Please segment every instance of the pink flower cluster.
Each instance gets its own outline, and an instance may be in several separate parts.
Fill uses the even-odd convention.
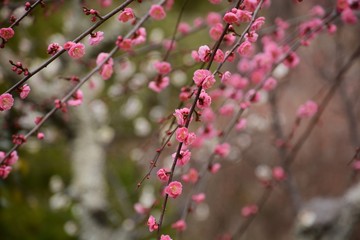
[[[298,108],[297,112],[297,116],[300,118],[309,118],[316,114],[316,113],[318,110],[318,105],[313,101],[309,100]]]
[[[18,160],[18,155],[16,151],[11,152],[9,156],[5,160],[6,153],[0,151],[0,161],[2,161],[0,168],[0,178],[4,179],[7,178],[10,173],[12,169],[12,167],[11,166],[15,164]]]
[[[119,21],[123,22],[127,22],[135,18],[135,15],[132,8],[125,8],[120,14],[118,18]]]
[[[182,142],[186,145],[190,145],[195,141],[196,137],[195,133],[193,132],[189,132],[187,128],[185,127],[181,127],[176,130],[176,137],[177,141]]]
[[[131,51],[133,47],[141,44],[145,42],[146,40],[147,33],[145,28],[141,27],[133,34],[131,38],[126,38],[125,40],[122,36],[118,36],[116,43],[117,46],[122,50],[127,51]]]
[[[195,83],[197,86],[201,86],[205,89],[211,88],[214,84],[216,80],[215,79],[213,75],[209,70],[203,69],[199,69],[194,72],[193,79]]]
[[[155,20],[162,20],[166,17],[166,13],[164,9],[161,5],[157,5],[155,4],[153,5],[152,5],[149,11],[150,16]]]
[[[75,59],[79,59],[83,57],[85,54],[85,48],[84,44],[80,43],[76,43],[71,41],[69,41],[63,45],[64,49],[68,51],[69,56]]]
[[[105,80],[109,79],[112,76],[113,72],[113,66],[114,62],[112,58],[110,58],[104,63],[104,62],[109,56],[109,54],[107,53],[103,53],[103,52],[99,54],[96,60],[96,64],[99,66],[101,64],[103,64],[101,67],[100,72],[101,77]]]

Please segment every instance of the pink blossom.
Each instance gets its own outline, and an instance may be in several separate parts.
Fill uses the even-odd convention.
[[[223,62],[225,57],[223,51],[219,49],[216,51],[216,53],[214,57],[214,61],[219,63]]]
[[[18,151],[14,151],[12,152],[11,152],[9,156],[5,159],[3,163],[10,166],[15,164],[18,160],[19,158],[17,152]],[[5,152],[0,152],[0,161],[2,161],[5,157],[6,156]]]
[[[134,206],[134,210],[139,214],[146,214],[148,212],[148,208],[146,208],[140,203],[135,203]]]
[[[250,41],[245,41],[242,43],[241,44],[237,50],[238,53],[242,56],[247,56],[251,55],[253,51],[253,47]]]
[[[151,17],[156,20],[161,20],[165,18],[166,17],[166,13],[162,6],[160,5],[152,5],[149,11]]]
[[[99,31],[95,33],[90,35],[89,40],[89,44],[94,46],[99,44],[104,38],[104,33],[105,32]]]
[[[181,22],[178,27],[178,31],[183,34],[186,34],[190,32],[190,25],[184,22]]]
[[[109,54],[107,53],[101,52],[103,53],[101,53],[97,56],[96,63],[98,65],[103,64],[103,62],[104,62],[107,57],[108,59]],[[106,64],[110,64],[113,65],[113,63],[114,63],[112,58],[109,58],[106,63]]]
[[[304,104],[299,107],[297,111],[297,116],[301,118],[309,118],[316,114],[316,113],[318,110],[318,104],[313,101],[309,100]]]
[[[198,56],[200,60],[204,62],[208,62],[210,60],[211,52],[210,48],[206,45],[202,45],[204,46],[200,46],[198,52]]]
[[[224,41],[227,46],[232,46],[234,43],[236,39],[236,35],[235,37],[232,33],[229,33],[224,36]]]
[[[246,128],[247,124],[247,120],[245,118],[241,118],[238,122],[235,127],[237,131],[240,131]]]
[[[231,73],[230,71],[226,71],[226,73],[225,71],[221,77],[221,83],[225,84],[229,82],[231,78]]]
[[[211,105],[211,101],[212,101],[210,96],[204,91],[206,90],[202,90],[199,96],[199,100],[197,102],[197,107],[201,109],[203,109],[209,107]]]
[[[165,39],[167,40],[163,40],[163,45],[164,49],[169,50],[175,50],[176,46],[176,42],[171,40]]]
[[[349,8],[347,8],[341,12],[341,17],[342,21],[348,24],[353,24],[357,23],[358,20],[355,14],[354,15],[354,11]]]
[[[298,56],[295,52],[291,52],[284,61],[284,64],[288,67],[293,68],[299,64],[300,60]]]
[[[238,9],[236,13],[237,16],[240,22],[247,22],[251,21],[252,15],[252,13],[251,12],[246,10],[242,10]]]
[[[23,85],[23,86],[19,88],[20,93],[20,97],[21,99],[25,99],[27,97],[31,90],[30,86],[29,86],[26,84]]]
[[[183,108],[181,109],[176,109],[174,114],[172,114],[176,117],[177,123],[178,125],[183,126],[184,126],[186,122],[190,112],[190,109],[188,108]]]
[[[43,140],[45,136],[44,133],[40,132],[37,134],[37,138],[40,140]]]
[[[325,14],[325,10],[319,5],[315,5],[310,11],[312,15],[320,17],[323,17]]]
[[[68,102],[67,102],[69,106],[78,106],[82,104],[83,100],[83,94],[81,90],[79,89],[73,94],[72,99],[68,100]]]
[[[189,133],[187,128],[185,127],[180,127],[182,128],[178,128],[176,131],[176,139],[180,142],[184,142],[188,136]]]
[[[12,167],[4,165],[2,166],[0,166],[0,178],[4,179],[7,178],[10,173],[12,169]]]
[[[5,93],[0,95],[0,111],[5,111],[11,109],[14,103],[14,100],[11,94],[7,93]]]
[[[360,160],[355,160],[352,164],[353,169],[357,171],[359,171],[360,169]]]
[[[209,123],[214,121],[215,119],[215,114],[212,110],[211,108],[205,108],[202,112],[201,116],[201,120],[206,123]]]
[[[160,240],[172,240],[172,237],[171,239],[169,235],[164,235],[162,234],[160,238]]]
[[[212,165],[211,165],[209,169],[210,172],[214,174],[218,172],[220,170],[221,166],[221,164],[220,163],[216,163]]]
[[[126,22],[135,18],[135,15],[132,9],[133,8],[125,8],[120,14],[118,18],[118,20],[122,22]]]
[[[162,168],[157,171],[157,175],[159,179],[160,180],[164,182],[167,182],[169,179],[169,175],[167,170],[163,168]]]
[[[182,180],[186,182],[195,183],[198,181],[199,175],[198,171],[196,169],[192,168],[191,167],[186,175],[185,173],[182,177]]]
[[[230,51],[226,51],[225,54],[227,56],[227,60],[225,61],[232,62],[235,60],[235,54],[234,53]]]
[[[113,72],[113,65],[109,64],[105,64],[101,67],[100,74],[103,79],[103,80],[107,80],[108,79],[112,76]]]
[[[277,87],[277,82],[273,77],[269,77],[265,82],[263,86],[263,89],[267,91],[271,91],[271,90],[275,89],[276,85]]]
[[[210,3],[215,4],[219,4],[223,1],[221,0],[209,0]]]
[[[199,62],[201,61],[198,53],[196,50],[193,50],[191,53],[191,55],[194,60],[194,61]]]
[[[220,23],[218,23],[214,25],[210,28],[209,33],[209,34],[212,39],[217,41],[220,37],[223,31],[223,25]]]
[[[61,50],[62,50],[62,47],[57,43],[53,43],[49,44],[49,45],[47,49],[47,53],[53,56],[54,55]]]
[[[244,37],[245,37],[245,40],[250,42],[252,43],[256,42],[258,38],[258,34],[255,32],[253,31],[249,33],[246,33]]]
[[[252,205],[248,205],[242,208],[241,213],[243,217],[249,217],[256,214],[258,212],[258,208],[256,204],[250,204]]]
[[[273,178],[277,181],[282,181],[286,179],[286,174],[283,168],[279,166],[276,166],[278,167],[274,167],[272,170],[272,172]]]
[[[132,49],[133,43],[131,39],[122,39],[122,37],[118,37],[118,40],[116,42],[117,45],[121,50],[126,51],[130,51]]]
[[[138,29],[134,35],[132,39],[132,40],[131,44],[135,46],[139,45],[145,42],[146,41],[147,33],[145,28],[143,27],[142,27]]]
[[[203,202],[205,200],[206,196],[204,193],[198,193],[200,194],[196,194],[192,195],[192,200],[198,204]]]
[[[191,133],[188,133],[187,137],[184,142],[184,144],[188,146],[192,144],[193,144],[196,139],[196,134],[193,132],[189,132]]]
[[[102,52],[97,56],[96,63],[98,66],[102,64],[103,64],[100,70],[100,74],[104,80],[106,80],[110,78],[112,76],[113,72],[113,64],[114,62],[112,58],[109,58],[104,64],[104,62],[109,56],[109,54],[108,53],[104,53]]]
[[[250,30],[251,31],[257,31],[264,25],[265,21],[265,17],[258,17],[254,22],[251,27]]]
[[[224,143],[222,144],[218,144],[215,149],[214,152],[216,155],[220,155],[219,156],[224,158],[227,157],[230,151],[230,145],[228,143]]]
[[[329,34],[334,34],[337,30],[337,26],[334,24],[328,24],[327,29]]]
[[[152,90],[156,92],[160,92],[164,89],[169,85],[169,77],[161,77],[161,76],[159,77],[154,81],[149,82],[148,87]]]
[[[243,89],[247,87],[249,83],[249,80],[236,73],[231,75],[233,76],[230,78],[229,85],[230,85],[237,89]]]
[[[69,56],[75,59],[77,59],[82,58],[85,54],[85,46],[81,43],[76,43],[72,45],[68,51]],[[65,49],[65,46],[64,47]]]
[[[98,0],[102,7],[108,7],[112,4],[112,0]]]
[[[167,62],[163,61],[158,61],[154,63],[154,67],[160,75],[161,74],[165,75],[169,73],[170,73],[171,69],[171,64]]]
[[[226,23],[231,24],[238,22],[239,20],[236,14],[232,12],[228,12],[224,15],[223,19]]]
[[[221,19],[222,19],[220,14],[215,12],[210,12],[207,16],[207,24],[211,26],[213,26],[219,23],[221,23]]]
[[[182,190],[182,185],[181,183],[177,181],[174,181],[170,183],[169,184],[165,189],[165,193],[169,195],[172,198],[177,198],[180,194],[181,196]]]
[[[77,43],[71,42],[73,41],[69,41],[65,43],[63,47],[64,47],[65,50],[69,51],[71,47],[75,45]]]
[[[14,36],[15,33],[13,29],[11,28],[1,28],[0,31],[0,37],[4,39],[6,41],[10,39]]]
[[[156,222],[155,216],[154,218],[151,214],[148,219],[147,224],[149,228],[149,231],[152,232],[158,229],[158,224]]]
[[[172,228],[177,230],[178,231],[182,231],[186,230],[187,224],[186,226],[186,222],[182,219],[181,219],[177,221],[171,225]]]
[[[219,109],[219,113],[224,116],[231,116],[234,112],[234,105],[230,103],[228,104],[226,104]]]
[[[201,86],[205,89],[212,87],[215,82],[215,78],[214,77],[210,71],[205,69],[199,69],[194,72],[193,80],[197,86]]]
[[[187,164],[190,161],[191,157],[191,152],[188,150],[181,150],[179,156],[178,156],[176,165],[179,166],[183,166]],[[176,153],[172,154],[173,159],[175,159],[176,155]]]

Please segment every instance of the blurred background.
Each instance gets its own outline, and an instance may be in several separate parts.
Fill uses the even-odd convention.
[[[146,173],[171,121],[169,117],[178,106],[181,87],[191,84],[192,73],[202,65],[191,60],[191,51],[205,44],[212,46],[214,41],[209,37],[207,25],[181,37],[169,58],[173,68],[170,87],[160,93],[155,93],[146,87],[156,74],[151,64],[165,56],[164,41],[170,40],[184,1],[175,1],[174,7],[168,13],[165,21],[148,21],[146,25],[148,42],[129,54],[118,52],[115,58],[115,74],[104,82],[97,73],[82,88],[85,96],[83,105],[69,109],[68,114],[57,113],[40,129],[46,135],[43,141],[31,137],[19,150],[19,160],[9,178],[0,181],[0,239],[155,239],[155,234],[149,233],[146,224],[148,213],[138,214],[133,205],[147,209],[153,207],[150,213],[158,218],[163,200],[160,196],[162,185],[156,178],[157,167],[139,189],[137,185]],[[244,206],[261,202],[265,195],[264,204],[244,232],[243,239],[272,239],[277,240],[296,239],[297,231],[316,222],[311,215],[301,214],[306,206],[313,210],[312,199],[328,199],[331,209],[338,209],[323,222],[329,223],[338,216],[344,206],[342,200],[357,183],[356,165],[349,164],[359,146],[360,100],[359,59],[355,59],[342,75],[343,67],[358,47],[360,34],[359,24],[345,25],[337,18],[337,32],[332,35],[324,33],[311,42],[310,46],[299,48],[300,64],[292,70],[281,65],[274,74],[279,84],[273,92],[260,92],[260,101],[244,113],[248,126],[242,131],[232,131],[228,141],[231,145],[230,155],[225,159],[215,159],[223,165],[219,172],[205,179],[202,190],[206,195],[206,200],[194,208],[187,218],[187,230],[177,236],[171,224],[181,218],[192,184],[184,184],[184,193],[178,199],[169,201],[163,230],[178,239],[228,239],[248,221],[241,213]],[[20,61],[31,70],[49,58],[46,48],[52,42],[64,43],[73,39],[92,25],[89,17],[82,13],[82,6],[97,9],[104,15],[123,1],[114,0],[110,6],[102,7],[100,1],[54,1],[45,1],[45,7],[39,7],[17,27],[15,36],[0,53],[0,89],[2,93],[21,78],[11,71],[9,60]],[[34,119],[50,110],[54,100],[64,95],[71,85],[65,79],[75,75],[81,77],[91,70],[99,53],[111,51],[118,35],[124,35],[131,28],[131,24],[120,24],[115,16],[98,29],[106,34],[100,46],[90,47],[84,39],[87,53],[81,61],[74,61],[64,54],[28,82],[32,89],[28,98],[20,102],[18,98],[12,112],[0,112],[0,151],[11,149],[13,134],[25,133],[34,126]],[[286,169],[289,173],[287,180],[274,185],[269,194],[261,180],[268,177],[273,167],[283,165],[283,151],[288,152],[298,143],[312,120],[303,118],[297,125],[296,114],[298,107],[310,99],[320,103],[337,81],[341,81],[313,130],[292,162]],[[327,13],[334,9],[335,1],[273,1],[270,7],[262,9],[259,14],[266,17],[266,24],[258,35],[273,34],[276,29],[275,18],[281,18],[291,23],[286,37],[296,37],[298,25],[312,19],[311,10],[315,4],[322,6]],[[192,1],[186,7],[181,20],[194,29],[194,19],[205,18],[210,11],[222,13],[230,7],[228,1],[215,6],[204,0]],[[9,16],[22,14],[24,1],[4,1],[0,2],[0,27],[7,27]],[[193,151],[191,167],[199,168],[207,161],[217,143],[216,139]],[[171,141],[173,145],[162,152],[157,166],[170,166],[176,143]],[[130,5],[139,17],[145,13],[153,1],[145,1],[141,4],[135,3]],[[234,116],[228,115],[218,119],[213,127],[223,130]],[[354,220],[349,239],[360,239],[359,225]],[[231,64],[225,64],[224,69],[236,72],[239,58]],[[278,147],[280,142],[292,134],[285,148]],[[175,179],[180,179],[187,169],[176,171]],[[221,101],[213,102],[213,109],[221,108]],[[200,127],[202,123],[194,123],[192,129]],[[260,40],[255,49],[262,50]]]

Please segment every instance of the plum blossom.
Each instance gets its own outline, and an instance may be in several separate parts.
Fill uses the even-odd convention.
[[[118,18],[118,20],[122,22],[126,22],[135,18],[135,15],[132,9],[133,8],[125,8],[120,14]]]
[[[166,13],[162,6],[160,5],[154,5],[156,4],[152,5],[149,11],[150,16],[155,20],[161,20],[165,18],[166,17]]]
[[[112,58],[110,58],[104,63],[104,62],[109,56],[109,54],[107,53],[102,52],[97,56],[96,63],[98,66],[102,64],[104,65],[101,66],[100,73],[101,77],[105,80],[109,79],[112,76],[113,72],[113,66],[114,62]]]
[[[2,166],[0,166],[0,178],[4,179],[7,178],[10,173],[12,169],[12,167],[4,165]]]
[[[154,63],[154,67],[159,74],[161,74],[165,75],[169,73],[170,73],[171,69],[171,64],[165,61],[158,61]]]
[[[164,182],[167,182],[169,179],[169,175],[167,170],[163,168],[162,168],[157,171],[157,175],[159,179],[160,180]]]
[[[177,221],[171,225],[172,228],[177,230],[178,231],[182,231],[186,230],[187,225],[185,221],[182,219],[181,219]]]
[[[210,48],[206,45],[202,45],[204,46],[200,46],[198,51],[198,55],[199,59],[203,62],[208,62],[210,60],[211,52]]]
[[[203,109],[209,107],[211,105],[211,101],[212,101],[210,96],[203,90],[202,90],[199,96],[199,98],[197,102],[197,107],[201,109]]]
[[[164,235],[162,234],[160,238],[160,240],[172,240],[172,238],[168,235]]]
[[[72,99],[68,100],[68,102],[67,102],[69,106],[78,106],[82,104],[83,100],[83,94],[81,90],[79,89],[73,94]]]
[[[170,81],[169,78],[170,77],[164,77],[158,76],[156,80],[149,82],[148,87],[152,90],[159,93],[160,92],[168,86]]]
[[[246,40],[242,43],[241,44],[237,50],[238,53],[242,56],[247,56],[251,55],[251,54],[253,51],[253,47],[251,43],[251,42]]]
[[[180,166],[184,166],[185,165],[190,161],[191,157],[191,152],[188,150],[181,150],[179,156],[178,156],[176,165]],[[173,159],[175,159],[176,155],[176,153],[172,154]]]
[[[273,178],[277,181],[282,181],[286,179],[286,174],[283,168],[279,166],[272,168],[272,174]]]
[[[195,183],[198,181],[199,175],[197,170],[193,168],[190,168],[188,172],[189,173],[187,173],[182,176],[182,180],[186,182]]]
[[[180,194],[181,196],[182,190],[182,184],[180,182],[176,181],[172,181],[165,189],[165,193],[169,195],[172,198],[177,198]]]
[[[198,204],[203,202],[205,200],[206,196],[204,193],[200,193],[192,195],[192,200],[196,203]]]
[[[214,152],[217,155],[224,158],[227,157],[230,151],[230,145],[228,143],[224,143],[222,144],[218,144],[215,149]]]
[[[249,217],[256,214],[258,211],[258,206],[255,204],[252,204],[248,205],[242,208],[241,213],[243,217]]]
[[[176,109],[174,114],[173,114],[175,117],[177,121],[177,124],[181,126],[184,126],[186,122],[190,112],[190,109],[188,108],[183,108],[181,109]]]
[[[104,38],[104,32],[100,31],[97,32],[92,34],[90,34],[89,40],[89,44],[93,46],[98,45]]]
[[[0,95],[0,112],[3,111],[5,111],[11,109],[14,103],[14,100],[11,94],[7,93],[5,93]]]
[[[10,39],[14,36],[15,33],[13,29],[11,28],[1,28],[0,31],[0,37],[4,39],[6,41]]]
[[[154,218],[152,215],[150,215],[147,222],[148,228],[149,226],[149,231],[152,232],[158,229],[159,226],[158,225],[156,222],[155,216]]]
[[[301,118],[309,118],[315,115],[318,110],[318,105],[314,101],[310,100],[304,104],[299,107],[297,111],[297,116]]]
[[[194,72],[193,80],[197,86],[201,86],[205,89],[212,87],[216,80],[210,71],[205,69],[199,69]]]
[[[20,97],[21,99],[25,99],[27,97],[31,90],[30,86],[26,84],[25,84],[19,88],[20,93]]]
[[[64,49],[68,51],[69,56],[75,59],[79,59],[83,57],[85,54],[85,48],[84,44],[80,43],[68,42],[64,45]]]

